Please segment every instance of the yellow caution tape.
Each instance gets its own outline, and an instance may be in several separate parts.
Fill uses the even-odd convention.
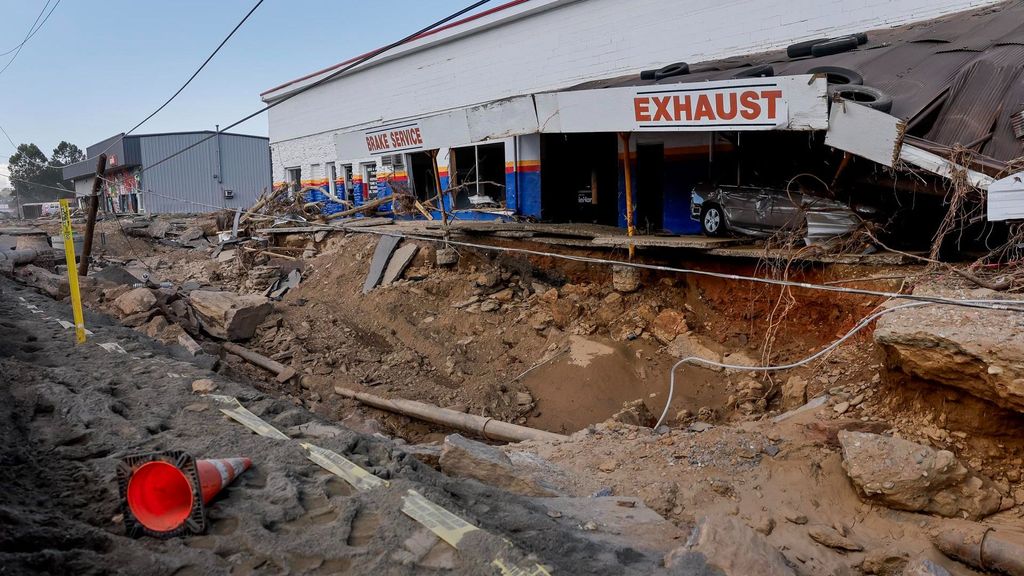
[[[346,481],[357,490],[364,491],[383,486],[387,487],[390,483],[374,475],[342,456],[330,450],[307,443],[301,443],[302,447],[308,451],[307,458]]]
[[[277,429],[267,423],[247,409],[235,400],[236,406],[232,408],[228,409],[221,408],[220,411],[248,428],[259,435],[270,438],[288,440],[289,437]]]
[[[464,536],[479,529],[464,520],[432,502],[414,490],[409,489],[403,499],[402,512],[406,514],[426,527],[457,550],[459,543]]]
[[[544,567],[535,563],[532,567],[523,568],[513,565],[506,564],[504,560],[500,559],[496,559],[490,564],[500,569],[502,576],[551,576],[551,573]]]
[[[62,233],[64,244],[66,260],[68,271],[69,285],[75,325],[76,339],[77,343],[84,343],[86,339],[83,314],[73,239],[73,231],[71,225],[71,219],[68,199],[60,199]]]

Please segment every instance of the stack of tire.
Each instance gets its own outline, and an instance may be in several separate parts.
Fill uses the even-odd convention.
[[[857,71],[837,66],[819,66],[808,69],[807,74],[823,74],[827,77],[829,102],[834,100],[836,96],[883,112],[890,112],[893,103],[892,98],[877,88],[863,85],[863,77]],[[822,38],[796,43],[787,47],[787,55],[791,58],[818,57],[842,53],[853,50],[867,42],[867,34],[859,33],[835,38]]]

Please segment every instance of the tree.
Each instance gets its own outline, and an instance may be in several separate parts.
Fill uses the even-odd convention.
[[[8,166],[14,190],[14,195],[20,203],[45,202],[72,196],[73,192],[64,182],[61,168],[52,166],[44,153],[34,144],[19,144],[16,153],[9,157]],[[73,162],[67,161],[73,158],[82,159],[83,154],[78,147],[62,141],[54,151],[55,163],[62,166]],[[69,191],[65,194],[53,188],[62,188]]]
[[[65,166],[79,162],[85,159],[85,154],[75,145],[62,140],[53,151],[50,161],[51,165],[56,165]]]

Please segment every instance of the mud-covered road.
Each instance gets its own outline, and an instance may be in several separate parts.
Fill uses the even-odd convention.
[[[70,308],[0,277],[0,513],[0,574],[143,574],[152,575],[231,574],[501,574],[492,562],[497,554],[522,567],[539,561],[554,574],[663,574],[662,553],[598,540],[566,518],[551,518],[538,501],[510,494],[470,481],[450,479],[403,453],[390,442],[334,427],[292,403],[266,396],[245,385],[226,380],[108,318],[87,313],[87,325],[94,333],[85,345],[73,345],[73,333],[57,321],[71,319]],[[248,456],[254,466],[211,503],[209,534],[168,540],[125,537],[115,477],[117,462],[126,455],[171,449],[186,450],[200,458]],[[400,511],[403,496],[410,487],[483,529],[454,549]],[[213,402],[193,394],[190,385],[197,378],[213,378],[221,394],[234,395],[252,411],[291,436],[293,440],[275,440],[256,435],[220,414]],[[343,455],[390,482],[390,487],[361,492],[306,459],[299,440],[309,440]],[[678,574],[706,574],[697,558],[672,572]],[[104,350],[100,343],[118,343],[124,352]],[[312,422],[304,437],[295,427]]]

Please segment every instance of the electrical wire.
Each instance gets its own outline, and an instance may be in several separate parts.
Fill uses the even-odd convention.
[[[260,6],[265,0],[258,0],[239,22],[235,26],[213,51],[181,86],[177,90],[176,92],[155,110],[130,129],[122,133],[109,144],[105,149],[95,156],[91,158],[87,158],[86,161],[93,159],[108,151],[125,137],[133,132],[161,111],[168,105],[192,82],[228,41]]]
[[[51,0],[47,0],[35,19],[24,39],[19,44],[0,54],[0,56],[5,56],[21,48],[27,41],[37,30],[36,26],[49,5]]]
[[[934,302],[911,302],[880,310],[864,318],[853,328],[843,336],[817,352],[801,360],[787,364],[772,366],[752,366],[728,364],[694,356],[684,358],[675,363],[670,371],[669,389],[665,407],[653,429],[655,430],[663,424],[668,413],[674,395],[676,371],[680,366],[686,363],[699,364],[733,370],[764,372],[787,370],[808,364],[833,350],[878,318],[889,313],[914,307],[938,305]]]
[[[30,30],[30,32],[22,42],[22,43],[18,45],[14,54],[11,59],[0,71],[0,76],[6,71],[19,55],[22,49],[27,42],[44,25],[58,5],[60,4],[61,0],[57,0],[57,1],[39,24],[34,31]],[[43,9],[44,11],[49,3],[49,0],[47,2]]]
[[[407,36],[388,45],[373,51],[359,58],[322,78],[303,87],[226,126],[221,131],[229,130],[305,92],[330,81],[356,67],[392,49],[415,39],[422,35],[488,3],[491,0],[478,0],[472,4],[433,23]],[[217,136],[212,134],[179,150],[160,160],[145,166],[140,170],[141,174],[187,151],[200,145]]]

